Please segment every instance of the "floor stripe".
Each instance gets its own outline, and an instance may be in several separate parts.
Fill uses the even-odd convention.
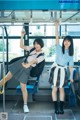
[[[66,110],[64,110],[66,111],[64,112],[69,111],[72,113],[73,118],[71,119],[68,118],[64,119],[63,118],[57,119],[57,115],[55,113],[55,120],[76,120],[75,116],[72,110],[70,109]]]
[[[23,119],[24,120],[26,120],[27,116],[28,118],[31,117],[29,118],[37,117],[35,118],[43,117],[43,118],[47,117],[51,118],[51,120],[52,120],[52,117],[53,116],[29,116],[25,115]]]
[[[73,112],[72,110],[72,112],[74,119],[75,120],[76,120],[75,116]]]

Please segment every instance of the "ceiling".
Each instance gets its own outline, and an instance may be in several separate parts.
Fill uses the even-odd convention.
[[[65,22],[72,23],[80,23],[80,11],[42,11],[38,10],[40,11],[35,10],[37,11],[32,11],[28,10],[30,11],[0,11],[0,23],[7,22],[12,22],[10,23],[14,22],[12,23],[17,22],[21,22],[25,23],[24,22],[28,23],[32,22],[30,23],[44,23],[48,22],[49,23],[53,23],[56,19],[60,21],[62,23],[67,23]]]

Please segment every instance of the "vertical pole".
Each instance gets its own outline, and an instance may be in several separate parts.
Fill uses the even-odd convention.
[[[24,23],[24,28],[26,33],[24,37],[24,43],[27,47],[29,44],[29,23]],[[26,51],[24,51],[24,56],[26,53]]]
[[[2,28],[2,34],[3,46],[3,64],[2,62],[3,68],[3,80],[5,80],[5,77],[4,79],[5,75],[5,63],[4,58],[5,60],[4,56],[5,52],[4,54],[4,25]],[[4,87],[3,100],[3,112],[5,112],[5,85],[4,83]]]
[[[6,63],[7,61],[6,69],[6,73],[8,73],[8,56],[9,58],[8,51],[8,35],[6,26],[4,26],[4,28],[6,35]]]

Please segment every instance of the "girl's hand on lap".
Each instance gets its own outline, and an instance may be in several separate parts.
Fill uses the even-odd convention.
[[[30,64],[28,63],[24,64],[26,63],[22,63],[22,66],[25,68],[29,68],[30,66]]]

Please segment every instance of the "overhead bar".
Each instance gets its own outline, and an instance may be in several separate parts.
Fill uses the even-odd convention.
[[[46,26],[44,25],[48,26],[52,26],[56,24],[55,23],[51,24],[43,23],[45,24],[35,24],[23,25],[19,24],[21,25],[17,24],[19,25],[9,24],[11,25],[1,24],[0,27],[6,26],[4,27],[13,26],[23,26],[21,27],[26,26]],[[77,23],[74,24],[70,23],[62,23],[64,22],[60,23],[60,25],[80,25],[79,23],[75,24]]]

